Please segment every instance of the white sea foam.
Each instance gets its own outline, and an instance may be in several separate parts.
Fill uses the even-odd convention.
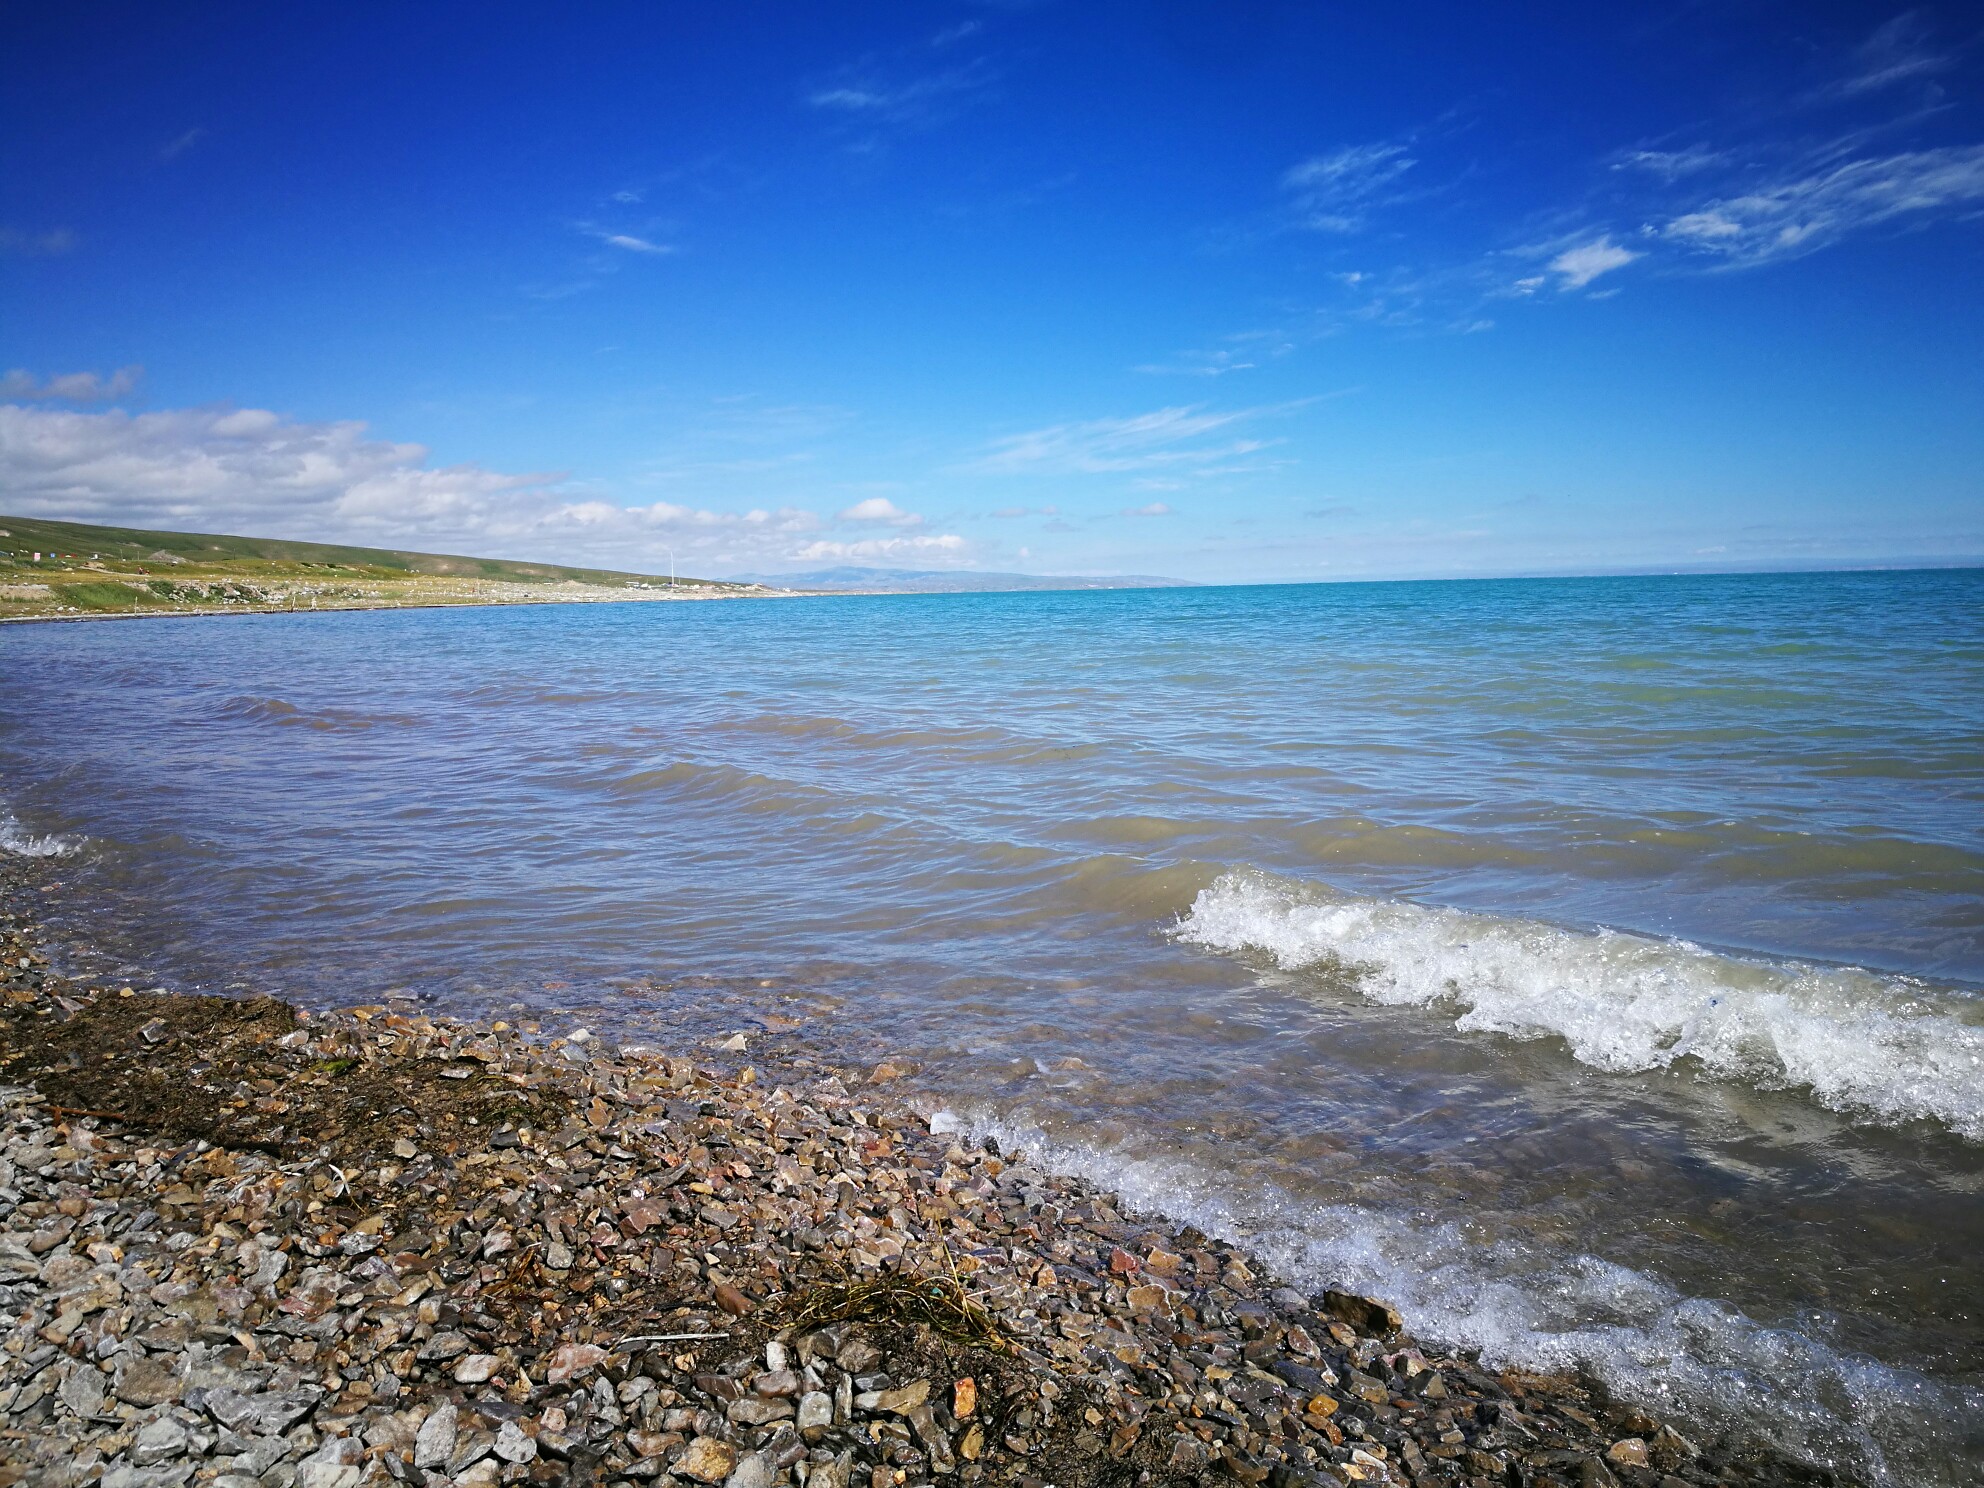
[[[51,858],[72,856],[81,847],[81,839],[57,834],[36,835],[28,833],[11,814],[0,811],[0,851],[14,856],[32,858]]]
[[[1458,1008],[1457,1028],[1523,1038],[1562,1037],[1576,1059],[1605,1071],[1644,1071],[1689,1060],[1711,1077],[1803,1091],[1829,1107],[1891,1123],[1931,1119],[1971,1140],[1984,1140],[1984,1007],[1966,994],[1938,990],[1906,976],[1731,957],[1682,941],[1607,930],[1573,931],[1537,922],[1342,894],[1322,886],[1231,872],[1203,891],[1175,929],[1179,939],[1222,951],[1264,953],[1285,970],[1327,966],[1339,970],[1372,1002]]]
[[[1242,1246],[1289,1280],[1313,1292],[1327,1285],[1379,1297],[1395,1305],[1414,1334],[1451,1349],[1476,1349],[1491,1367],[1590,1371],[1627,1400],[1696,1426],[1767,1441],[1880,1486],[1973,1484],[1984,1471],[1984,1394],[1840,1350],[1796,1329],[1767,1326],[1723,1303],[1683,1295],[1658,1278],[1589,1256],[1551,1256],[1514,1244],[1485,1244],[1457,1224],[1430,1225],[1356,1205],[1313,1206],[1269,1186],[1253,1187],[1171,1155],[1127,1152],[1051,1135],[1021,1118],[944,1111],[931,1126],[988,1136],[1047,1171],[1086,1178],[1139,1208]]]

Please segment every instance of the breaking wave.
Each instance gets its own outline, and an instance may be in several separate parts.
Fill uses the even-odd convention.
[[[1234,871],[1201,892],[1173,931],[1183,941],[1224,952],[1265,954],[1284,970],[1334,969],[1374,1003],[1459,1009],[1456,1028],[1528,1039],[1558,1036],[1584,1064],[1614,1073],[1661,1069],[1687,1061],[1709,1077],[1801,1092],[1832,1109],[1890,1124],[1930,1119],[1972,1141],[1984,1141],[1984,1006],[1978,998],[1899,975],[1729,956],[1683,941],[1605,929],[1576,931],[1527,920],[1345,894],[1314,884]]]
[[[1984,1464],[1984,1393],[1840,1350],[1798,1329],[1763,1323],[1722,1302],[1687,1296],[1657,1277],[1587,1255],[1550,1256],[1511,1242],[1485,1244],[1458,1224],[1431,1225],[1359,1205],[1310,1205],[1267,1184],[1255,1189],[1173,1155],[1121,1151],[1049,1133],[1023,1118],[944,1111],[932,1126],[990,1137],[1046,1171],[1083,1178],[1119,1195],[1131,1205],[1240,1245],[1308,1291],[1339,1287],[1384,1299],[1398,1309],[1413,1333],[1452,1349],[1476,1349],[1490,1366],[1593,1373],[1622,1397],[1710,1431],[1769,1441],[1792,1453],[1887,1487],[1973,1483]]]
[[[57,858],[71,856],[81,848],[83,839],[59,834],[38,835],[27,832],[11,814],[0,811],[0,851],[12,856],[30,858]]]

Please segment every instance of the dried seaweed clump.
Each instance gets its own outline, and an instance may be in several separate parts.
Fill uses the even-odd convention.
[[[846,1276],[814,1284],[781,1300],[776,1310],[781,1321],[803,1330],[849,1322],[923,1324],[955,1342],[1007,1353],[1014,1347],[1003,1327],[953,1278],[884,1273],[857,1278]]]

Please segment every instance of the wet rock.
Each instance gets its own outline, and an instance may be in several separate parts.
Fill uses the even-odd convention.
[[[1387,1304],[1359,1295],[1332,1290],[1324,1294],[1322,1310],[1343,1322],[1360,1334],[1370,1337],[1387,1338],[1399,1332],[1403,1325],[1398,1313]]]
[[[1613,1465],[1645,1468],[1650,1465],[1650,1455],[1646,1442],[1638,1438],[1626,1438],[1615,1442],[1607,1449],[1606,1456]]]

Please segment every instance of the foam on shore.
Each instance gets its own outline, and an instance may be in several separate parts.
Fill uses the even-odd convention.
[[[28,858],[55,858],[71,856],[81,848],[82,838],[56,834],[37,835],[28,832],[11,813],[0,810],[0,851],[13,856]]]
[[[1174,1155],[1111,1149],[1046,1131],[1023,1116],[942,1112],[935,1125],[995,1140],[1047,1172],[1076,1177],[1119,1195],[1131,1205],[1239,1246],[1305,1289],[1335,1288],[1386,1298],[1414,1332],[1447,1348],[1476,1350],[1491,1367],[1590,1373],[1626,1400],[1714,1431],[1755,1437],[1884,1488],[1970,1482],[1984,1460],[1984,1394],[1831,1347],[1822,1337],[1757,1321],[1723,1302],[1684,1295],[1657,1277],[1587,1255],[1552,1256],[1511,1244],[1484,1244],[1460,1225],[1431,1225],[1359,1205],[1315,1206],[1269,1186],[1245,1186]]]

